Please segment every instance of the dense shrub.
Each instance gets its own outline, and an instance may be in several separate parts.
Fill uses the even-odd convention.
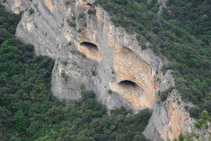
[[[166,90],[167,91],[161,92],[159,94],[160,100],[163,102],[167,100],[165,99],[167,99],[169,94],[172,92],[173,88],[173,87],[170,88]]]

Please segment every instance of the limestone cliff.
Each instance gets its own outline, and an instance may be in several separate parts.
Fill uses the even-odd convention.
[[[135,35],[129,35],[121,28],[116,28],[111,22],[108,14],[99,6],[95,5],[93,0],[38,0],[7,0],[9,1],[0,0],[1,3],[9,10],[17,14],[23,11],[22,18],[16,30],[16,36],[26,43],[29,43],[35,46],[35,51],[37,55],[41,55],[48,56],[55,60],[55,65],[52,74],[52,93],[60,99],[79,99],[81,91],[84,89],[96,91],[97,99],[110,110],[122,106],[124,106],[136,112],[144,108],[149,108],[153,110],[153,114],[144,133],[146,137],[152,140],[172,140],[178,136],[182,132],[186,131],[191,132],[194,121],[190,118],[188,113],[185,111],[183,102],[181,102],[179,94],[174,90],[165,103],[159,103],[159,99],[157,95],[158,91],[163,91],[174,85],[174,81],[169,70],[164,76],[160,70],[162,66],[162,60],[149,50],[142,50],[135,38]]]

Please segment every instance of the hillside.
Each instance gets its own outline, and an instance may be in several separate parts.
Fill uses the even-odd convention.
[[[210,80],[211,72],[211,56],[210,58],[211,50],[210,46],[211,44],[211,18],[210,4],[209,0],[191,1],[175,0],[177,1],[169,0],[166,4],[167,8],[163,8],[163,11],[161,15],[157,14],[160,4],[155,0],[150,1],[152,2],[147,2],[147,0],[111,0],[107,1],[101,0],[96,1],[112,16],[112,20],[116,26],[122,26],[127,31],[131,33],[137,33],[136,37],[139,41],[140,45],[145,48],[145,44],[146,40],[151,43],[148,48],[151,48],[154,52],[160,56],[164,56],[169,59],[170,63],[162,68],[164,72],[169,69],[174,70],[174,76],[176,84],[175,87],[181,95],[184,101],[190,101],[197,106],[188,108],[192,117],[199,117],[200,114],[204,109],[211,113],[211,78]],[[164,97],[162,93],[160,97]]]
[[[202,140],[209,141],[211,137],[211,56],[211,37],[211,3],[207,0],[86,0],[35,0],[31,1],[17,0],[0,0],[1,5],[0,10],[0,110],[0,140],[100,140],[138,140],[166,141],[179,140]]]
[[[136,140],[146,140],[144,136],[141,133],[146,126],[151,115],[149,110],[146,109],[135,115],[131,115],[130,112],[123,108],[111,111],[111,115],[108,115],[106,108],[96,101],[94,92],[83,90],[83,97],[78,101],[60,101],[51,94],[50,87],[51,72],[54,64],[54,61],[47,57],[39,57],[35,56],[33,46],[24,44],[14,37],[16,26],[19,21],[20,17],[4,11],[4,7],[0,6],[0,57],[0,120],[0,141],[24,141],[37,140],[41,141],[52,140],[62,140],[66,141],[73,140],[119,140],[119,141],[131,139]]]

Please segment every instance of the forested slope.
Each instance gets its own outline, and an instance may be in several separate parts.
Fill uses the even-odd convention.
[[[163,67],[163,72],[169,69],[174,69],[174,76],[176,83],[175,87],[181,95],[183,100],[187,102],[190,101],[196,106],[192,107],[186,107],[188,111],[190,111],[191,116],[198,118],[202,110],[206,110],[211,113],[211,58],[211,39],[211,10],[210,12],[211,4],[209,0],[168,0],[166,10],[164,7],[162,14],[158,16],[159,5],[157,0],[151,0],[150,2],[146,0],[96,0],[98,4],[102,7],[111,15],[111,19],[116,26],[121,26],[128,32],[132,34],[135,33],[138,40],[143,49],[150,48],[159,56],[165,56],[170,62],[170,64]],[[161,93],[160,95],[162,102],[166,99],[169,93]],[[145,46],[147,41],[151,42],[150,46]]]
[[[10,14],[4,11],[4,7],[0,6],[0,141],[29,141],[34,140],[41,141],[52,140],[65,141],[76,140],[80,141],[84,140],[88,141],[97,140],[103,141],[110,140],[124,141],[125,140],[146,140],[142,132],[145,128],[151,115],[150,110],[146,109],[135,115],[129,114],[131,113],[123,108],[111,111],[111,116],[107,114],[106,108],[96,101],[95,94],[91,91],[82,90],[82,98],[77,101],[60,101],[51,94],[50,87],[51,73],[54,63],[54,61],[47,57],[35,56],[33,46],[25,45],[14,37],[15,29],[20,17],[13,14]]]

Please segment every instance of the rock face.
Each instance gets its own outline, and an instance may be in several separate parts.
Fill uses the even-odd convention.
[[[160,4],[158,12],[158,14],[161,14],[163,9],[164,8],[168,7],[166,6],[166,2],[168,1],[164,0],[158,0],[159,5]]]
[[[148,125],[147,126],[144,132],[145,136],[146,136],[151,140],[157,141],[158,140],[164,140],[162,139],[168,140],[172,140],[179,136],[181,132],[183,132],[182,133],[186,131],[190,133],[194,122],[189,116],[189,115],[185,110],[184,105],[186,105],[182,102],[180,97],[176,90],[173,90],[170,95],[165,102],[161,103],[158,98],[159,97],[156,97],[153,106],[154,111]],[[162,77],[160,86],[160,90],[162,93],[162,91],[167,89],[174,85],[174,80],[172,76],[171,75],[171,71],[167,71],[167,73]]]
[[[123,29],[114,27],[107,13],[99,6],[94,5],[92,0],[75,0],[10,0],[5,3],[4,0],[0,0],[0,2],[9,10],[17,14],[23,11],[22,18],[16,30],[16,36],[26,43],[34,45],[36,54],[41,55],[48,56],[55,60],[55,65],[52,74],[52,93],[60,99],[80,99],[80,94],[83,89],[96,91],[97,99],[110,110],[119,107],[124,106],[136,112],[144,108],[152,108],[153,114],[144,133],[146,137],[152,140],[172,140],[178,136],[182,131],[191,131],[191,127],[194,123],[186,112],[177,92],[174,90],[166,102],[159,104],[159,100],[157,94],[159,90],[163,91],[174,85],[174,81],[169,71],[164,76],[160,70],[163,62],[149,50],[142,50],[135,38],[135,35],[129,35]],[[161,82],[156,80],[161,79]]]
[[[102,10],[99,6],[94,6],[91,1],[87,1],[79,0],[75,2],[68,1],[70,2],[47,0],[33,0],[33,2],[27,1],[15,0],[8,3],[5,3],[6,7],[16,13],[20,13],[20,11],[24,11],[22,18],[17,28],[16,35],[26,43],[34,44],[36,54],[39,55],[49,56],[56,61],[52,76],[52,90],[55,96],[61,99],[76,99],[80,98],[80,93],[82,88],[89,90],[93,90],[96,92],[98,100],[105,104],[109,110],[122,106],[125,106],[132,109],[136,112],[141,109],[146,108],[151,108],[153,100],[158,89],[159,83],[156,83],[156,71],[158,72],[162,62],[150,51],[143,51],[133,36],[126,34],[124,30],[120,28],[116,28],[110,21],[109,17],[106,12]],[[92,14],[88,14],[88,11],[97,11]],[[143,56],[153,56],[149,58]]]

